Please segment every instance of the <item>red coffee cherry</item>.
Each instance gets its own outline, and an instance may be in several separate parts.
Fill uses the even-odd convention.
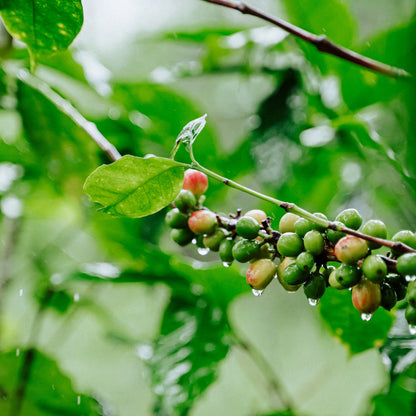
[[[254,289],[258,290],[262,290],[271,282],[273,278],[276,273],[277,267],[273,261],[269,259],[259,259],[251,264],[246,274],[246,279],[248,284]]]
[[[183,185],[183,189],[189,190],[197,197],[205,193],[208,187],[208,180],[207,175],[199,171],[192,169],[187,169],[185,173]]]
[[[347,235],[338,241],[335,246],[334,252],[338,260],[344,263],[351,264],[356,262],[360,259],[366,256],[368,250],[368,246],[365,240],[351,235]]]
[[[381,303],[381,294],[380,285],[373,283],[367,279],[362,279],[361,282],[352,288],[352,301],[354,306],[360,313],[365,314],[371,314],[375,312]]]
[[[214,232],[217,226],[216,214],[208,210],[199,210],[192,213],[188,220],[188,225],[191,231],[196,234],[210,234]]]

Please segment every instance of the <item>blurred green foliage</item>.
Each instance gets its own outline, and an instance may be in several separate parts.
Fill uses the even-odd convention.
[[[415,407],[415,344],[404,326],[402,303],[390,313],[378,310],[370,323],[362,322],[349,301],[349,292],[326,294],[318,308],[310,308],[302,293],[287,295],[275,281],[260,299],[254,298],[244,280],[244,266],[222,267],[213,255],[200,256],[194,247],[178,248],[169,239],[163,211],[142,219],[114,218],[97,209],[81,191],[87,174],[109,159],[83,131],[41,94],[19,80],[19,71],[30,66],[28,51],[5,36],[0,75],[0,408],[5,415],[188,415],[314,415],[327,416],[413,415]],[[123,59],[103,56],[100,64],[89,49],[79,45],[56,55],[46,56],[44,49],[65,48],[69,40],[50,28],[50,19],[74,38],[83,20],[78,1],[48,2],[47,20],[15,22],[10,10],[28,5],[0,0],[0,13],[11,34],[24,41],[23,32],[48,34],[47,44],[28,43],[38,63],[35,74],[68,100],[124,154],[168,156],[181,129],[189,121],[207,112],[207,125],[194,146],[199,163],[248,186],[332,218],[345,207],[356,207],[365,219],[378,218],[388,224],[390,237],[398,228],[414,229],[416,221],[415,158],[415,82],[389,79],[324,54],[261,21],[233,15],[209,5],[199,2],[200,13],[212,18],[212,24],[179,21],[175,32],[164,28],[147,37],[140,36],[118,52]],[[374,58],[416,74],[414,55],[416,34],[413,11],[415,2],[400,2],[390,21],[376,2],[326,0],[279,3],[291,22]],[[222,213],[261,207],[277,222],[283,212],[212,181],[207,194],[207,205]],[[387,23],[370,26],[366,21],[376,12]],[[284,391],[291,399],[291,411],[284,408]],[[187,153],[181,149],[178,159],[187,162]]]

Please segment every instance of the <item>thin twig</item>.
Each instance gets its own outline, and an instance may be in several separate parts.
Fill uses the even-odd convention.
[[[321,52],[329,54],[370,70],[393,78],[410,78],[413,76],[403,69],[394,67],[361,55],[353,51],[338,45],[331,41],[324,35],[316,35],[281,19],[266,14],[243,3],[236,3],[224,0],[202,0],[204,1],[213,4],[233,9],[245,14],[252,15],[275,25],[301,39],[315,46]]]
[[[69,101],[65,99],[56,92],[46,83],[32,74],[27,69],[20,69],[16,75],[18,79],[29,86],[42,94],[54,104],[61,112],[65,114],[77,124],[82,129],[86,132],[103,151],[107,153],[111,160],[115,161],[121,158],[121,156],[117,149],[105,138],[94,123],[84,118],[80,113]]]

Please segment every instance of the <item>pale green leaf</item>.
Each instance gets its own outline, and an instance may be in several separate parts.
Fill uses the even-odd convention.
[[[84,185],[84,191],[89,195],[91,200],[102,205],[109,214],[137,218],[153,214],[171,203],[180,191],[183,183],[184,169],[181,164],[170,159],[156,157],[142,158],[126,155],[112,164],[100,166],[88,177]]]

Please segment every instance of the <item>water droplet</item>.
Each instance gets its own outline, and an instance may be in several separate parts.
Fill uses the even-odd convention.
[[[81,397],[79,394],[77,397],[77,405],[80,405],[81,403]]]
[[[416,335],[416,325],[409,325],[409,331],[411,335]]]
[[[17,348],[16,351],[16,355],[17,357],[20,356],[20,348]]]
[[[257,297],[262,295],[263,294],[263,290],[252,289],[252,291],[253,295]]]
[[[197,250],[200,255],[204,256],[208,254],[210,250],[208,249],[210,248],[207,248],[199,247]]]
[[[308,302],[310,306],[316,306],[318,304],[320,299],[318,299],[308,298]]]
[[[373,314],[372,313],[366,314],[367,313],[362,313],[361,315],[361,319],[364,321],[368,321],[372,318]]]
[[[412,282],[416,280],[416,275],[407,275],[406,274],[405,279],[407,282]]]
[[[193,238],[191,242],[191,243],[195,245],[196,243],[197,245],[197,239],[195,238]]]
[[[19,296],[20,298],[23,294],[23,289],[20,289],[19,292]]]
[[[78,302],[80,300],[80,296],[79,293],[75,293],[73,297],[74,302]]]
[[[227,268],[231,266],[232,263],[230,262],[223,262],[223,264],[222,262],[223,266]]]

